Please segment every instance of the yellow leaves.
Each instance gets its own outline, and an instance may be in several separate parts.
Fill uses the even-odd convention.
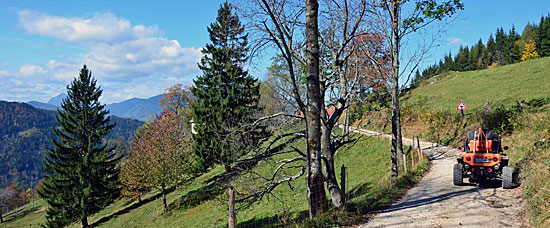
[[[163,111],[169,111],[175,113],[176,117],[180,119],[184,119],[191,116],[192,114],[190,107],[195,101],[190,91],[191,89],[189,86],[183,87],[183,85],[179,83],[171,87],[166,90],[159,102],[161,106]]]
[[[525,44],[525,46],[521,60],[521,62],[527,61],[533,59],[539,58],[540,57],[537,51],[536,50],[536,46],[534,41],[532,40],[529,41],[529,42]]]

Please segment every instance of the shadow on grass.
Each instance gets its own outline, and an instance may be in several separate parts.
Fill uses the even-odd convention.
[[[24,217],[31,213],[41,209],[41,207],[34,207],[34,208],[26,210],[23,208],[19,208],[6,215],[7,214],[4,214],[3,219],[4,223],[16,220]]]
[[[392,197],[392,193],[394,189],[386,188],[384,187],[377,189],[370,183],[364,183],[361,185],[359,185],[350,190],[347,194],[348,198],[348,201],[351,201],[356,198],[363,197],[364,199],[348,203],[347,207],[347,211],[353,213],[360,214],[364,214],[384,208],[391,203]]]
[[[188,209],[196,206],[202,203],[202,202],[210,200],[223,193],[225,189],[220,186],[216,185],[210,185],[208,186],[204,186],[196,190],[194,190],[179,198],[174,201],[168,205],[168,210],[170,211],[174,209]]]
[[[205,201],[212,199],[216,196],[222,193],[224,189],[218,184],[209,184],[198,189],[190,192],[176,200],[168,205],[168,211],[172,211],[174,209],[187,209],[196,206]],[[126,203],[125,205],[131,204],[130,205],[122,209],[100,219],[92,224],[90,226],[97,226],[110,220],[116,217],[127,213],[146,204],[162,197],[162,193],[160,192],[152,196],[143,200],[132,204]],[[166,190],[167,195],[175,191],[175,186]]]
[[[257,219],[257,218],[250,219],[246,221],[239,223],[238,227],[250,228],[263,227],[295,227],[298,221],[302,221],[307,220],[308,216],[308,211],[304,211],[298,212],[298,216],[295,218],[293,218],[288,214],[271,216],[266,218]]]
[[[162,197],[162,193],[159,192],[159,193],[152,196],[148,198],[142,200],[122,209],[100,219],[91,224],[92,227],[98,226],[101,224],[111,220],[112,219],[118,216],[128,213],[133,210],[143,205],[153,201],[161,197]],[[175,188],[170,188],[166,190],[167,194],[171,193],[171,192],[175,191]]]

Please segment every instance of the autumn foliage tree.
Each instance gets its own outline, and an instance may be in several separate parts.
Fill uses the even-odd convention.
[[[10,188],[9,186],[4,189],[0,189],[0,223],[1,223],[5,222],[3,220],[2,214],[8,210],[11,206],[11,202],[13,202],[17,195],[17,192],[14,190],[16,189]]]
[[[145,153],[131,153],[127,160],[123,164],[121,167],[121,171],[120,176],[123,187],[122,192],[123,196],[133,198],[137,198],[140,203],[142,195],[149,191],[151,189],[147,186],[146,179],[146,174],[150,167],[146,166],[151,163],[144,163],[142,159],[145,159]],[[146,134],[146,125],[137,128],[132,144],[133,150],[142,151],[138,146],[137,142],[139,138]]]
[[[191,173],[191,168],[194,160],[190,152],[189,141],[184,138],[184,133],[173,112],[164,111],[156,120],[145,125],[143,129],[137,132],[132,142],[133,153],[128,160],[122,167],[122,181],[124,184],[125,192],[131,195],[139,196],[146,188],[153,188],[159,190],[162,195],[165,214],[168,210],[166,199],[167,190],[189,177]]]
[[[385,91],[385,82],[390,75],[391,67],[391,61],[389,57],[389,50],[386,41],[381,33],[366,30],[359,33],[353,40],[352,46],[354,50],[348,61],[351,68],[349,77],[358,77],[359,80],[357,86],[359,96],[357,100],[359,103],[367,93],[374,94],[374,101],[377,103],[381,102],[380,97],[380,93]]]
[[[539,58],[540,57],[537,51],[536,52],[536,47],[535,42],[531,40],[525,44],[525,48],[522,55],[521,59],[522,63],[523,61],[527,61],[533,59]]]
[[[178,120],[186,122],[191,118],[192,114],[192,109],[189,107],[196,102],[191,92],[191,87],[187,86],[184,87],[183,85],[178,83],[178,84],[172,86],[165,91],[161,98],[159,102],[163,111],[173,112]]]

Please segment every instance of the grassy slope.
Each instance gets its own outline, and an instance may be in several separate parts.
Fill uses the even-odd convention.
[[[434,78],[430,78],[419,87],[406,96],[402,106],[411,106],[431,110],[456,110],[460,99],[464,101],[468,109],[480,109],[488,99],[491,106],[500,104],[507,105],[523,100],[527,101],[534,98],[541,98],[550,96],[550,57],[546,57],[512,65],[507,65],[490,69],[465,72],[452,72],[440,75]]]
[[[127,199],[120,200],[89,219],[91,224],[103,218],[105,221],[95,227],[205,227],[209,226],[222,227],[226,226],[227,216],[227,203],[226,192],[216,195],[195,205],[186,207],[186,200],[189,196],[189,192],[201,188],[205,180],[221,172],[223,168],[219,167],[204,175],[189,185],[178,189],[168,195],[168,202],[172,208],[169,215],[163,215],[161,198],[156,199],[134,208],[135,203]],[[355,146],[346,151],[339,152],[336,156],[337,176],[340,171],[339,167],[344,163],[347,168],[347,189],[350,194],[350,203],[352,210],[363,213],[371,209],[387,204],[398,194],[398,190],[388,190],[389,174],[389,141],[363,137]],[[271,196],[265,198],[259,203],[247,209],[238,210],[237,218],[240,226],[260,227],[267,226],[278,226],[290,219],[302,216],[306,213],[307,205],[304,176],[293,183],[293,190],[287,185],[280,185]],[[30,210],[29,204],[6,216],[7,223],[0,224],[0,227],[32,227],[44,221],[45,212],[43,208],[44,202],[39,202],[36,210]],[[264,165],[256,171],[267,172],[273,168],[268,165]],[[241,187],[251,183],[234,183]],[[117,214],[111,219],[104,219],[113,214]],[[71,227],[78,227],[79,224],[75,224]],[[145,197],[152,197],[154,193]]]
[[[460,138],[464,137],[466,130],[480,128],[482,119],[481,108],[487,99],[491,104],[490,113],[495,111],[494,106],[511,106],[523,99],[527,101],[536,98],[550,98],[550,57],[489,69],[476,71],[444,74],[431,79],[409,93],[405,98],[403,105],[407,111],[403,114],[404,123],[404,133],[410,135],[420,135],[430,140],[453,137],[453,131],[459,131],[458,136],[453,140],[447,141],[454,146],[460,146]],[[550,140],[550,103],[538,108],[527,106],[524,113],[516,111],[505,117],[509,119],[509,125],[513,127],[503,135],[503,143],[511,148],[506,152],[510,157],[512,166],[520,173],[521,188],[525,191],[525,198],[528,203],[528,208],[530,223],[535,227],[550,227],[550,171],[550,144],[543,147],[535,147],[534,142],[543,139]],[[463,99],[469,109],[463,119],[459,114],[455,109],[458,104],[459,99]]]

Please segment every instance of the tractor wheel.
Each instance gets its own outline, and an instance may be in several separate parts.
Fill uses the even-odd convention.
[[[456,185],[463,185],[463,165],[459,163],[454,165],[453,174],[453,184]]]
[[[513,180],[512,171],[512,167],[508,166],[504,166],[503,168],[502,166],[502,187],[505,189],[509,189],[513,187]]]

